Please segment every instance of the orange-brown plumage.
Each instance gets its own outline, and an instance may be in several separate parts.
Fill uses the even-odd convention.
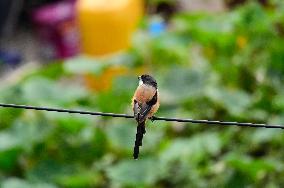
[[[155,94],[156,90],[158,95],[157,99],[157,103],[154,105],[152,107],[148,115],[147,114],[147,118],[152,117],[157,111],[159,107],[159,94],[158,90],[151,86],[146,85],[142,84],[144,85],[139,85],[136,90],[132,99],[132,106],[134,109],[134,100],[141,104],[145,103],[151,100]]]

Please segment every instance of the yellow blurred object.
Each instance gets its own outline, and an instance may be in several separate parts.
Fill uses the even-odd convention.
[[[81,36],[82,52],[86,54],[95,56],[102,55],[106,55],[128,48],[129,46],[132,34],[134,32],[139,20],[142,16],[143,12],[143,4],[142,0],[78,0],[76,5],[77,11],[78,24]]]
[[[239,48],[243,49],[247,44],[247,38],[243,36],[238,36],[237,39],[237,41],[236,41]]]
[[[87,87],[93,90],[100,91],[104,91],[110,89],[111,85],[112,87],[112,83],[113,79],[117,76],[120,76],[125,74],[129,71],[128,70],[126,67],[122,66],[119,66],[115,67],[110,67],[104,71],[101,75],[96,76],[91,74],[85,75],[85,79]]]
[[[124,66],[117,66],[113,67],[110,67],[105,70],[101,75],[95,75],[91,74],[85,75],[85,82],[87,87],[92,90],[97,91],[105,91],[110,89],[112,85],[113,79],[118,76],[129,75],[133,75],[134,77],[140,75],[145,74],[143,73],[149,72],[150,69],[149,68],[144,66],[138,67],[133,70],[131,70]]]

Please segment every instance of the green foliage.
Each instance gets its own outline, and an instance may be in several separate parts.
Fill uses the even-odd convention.
[[[147,31],[140,31],[135,35],[132,48],[128,51],[108,58],[94,59],[83,57],[74,58],[63,63],[51,64],[26,76],[18,83],[0,91],[0,102],[13,103],[119,113],[131,113],[130,101],[137,84],[136,73],[137,69],[145,67],[157,78],[161,95],[161,107],[157,115],[164,116],[220,120],[284,124],[283,72],[284,50],[284,9],[283,4],[267,9],[255,3],[249,3],[232,11],[216,15],[179,13],[171,21],[171,28],[159,36],[151,37]],[[134,143],[136,127],[134,120],[127,119],[94,117],[77,115],[7,109],[0,109],[0,187],[8,188],[43,187],[49,188],[58,187],[272,187],[279,187],[284,184],[283,162],[284,132],[277,130],[171,123],[159,121],[147,123],[147,130],[139,160],[132,160],[132,148]],[[114,79],[109,90],[99,92],[89,90],[83,82],[82,76],[86,74],[101,75],[107,68],[113,66],[125,66],[130,70]]]

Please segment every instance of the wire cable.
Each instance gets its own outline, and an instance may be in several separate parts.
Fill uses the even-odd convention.
[[[220,125],[227,126],[238,126],[249,127],[268,128],[275,128],[284,129],[284,125],[272,125],[256,123],[246,123],[236,122],[218,121],[202,120],[186,119],[176,118],[156,117],[155,116],[150,119],[153,121],[161,121],[180,122],[184,122],[198,124]],[[23,105],[9,104],[4,104],[0,103],[0,107],[7,108],[25,109],[42,111],[57,112],[65,113],[78,114],[88,115],[97,116],[118,117],[122,118],[126,118],[130,119],[135,117],[132,115],[120,114],[110,113],[96,112],[86,111],[76,110],[62,109],[54,108],[40,107]]]

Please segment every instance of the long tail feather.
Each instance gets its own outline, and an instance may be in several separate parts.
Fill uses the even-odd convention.
[[[145,120],[144,122],[138,123],[136,137],[135,144],[133,152],[133,155],[134,159],[137,159],[139,155],[139,147],[142,146],[142,142],[144,134],[146,133],[145,126]]]

